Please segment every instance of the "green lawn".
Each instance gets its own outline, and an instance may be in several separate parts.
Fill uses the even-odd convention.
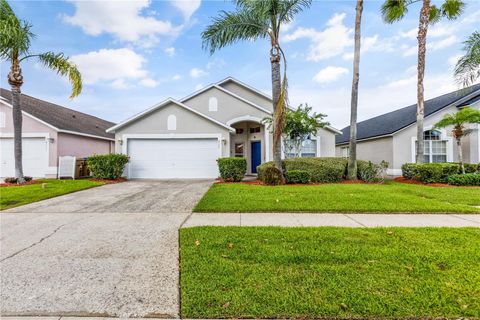
[[[415,317],[480,317],[480,228],[386,228],[364,229],[324,227],[319,228],[228,227],[199,227],[181,230],[181,318],[288,318]]]
[[[104,185],[100,182],[95,182],[88,180],[66,180],[46,179],[42,179],[42,183],[22,186],[4,187],[0,187],[0,210],[5,210],[11,208],[46,199],[93,187]]]
[[[388,181],[383,184],[332,184],[297,186],[270,186],[239,184],[214,184],[193,210],[197,212],[400,212],[409,213],[422,212],[439,213],[443,212],[456,213],[460,212],[471,213],[480,213],[480,209],[473,206],[480,206],[480,188],[451,187],[443,188],[405,184]]]

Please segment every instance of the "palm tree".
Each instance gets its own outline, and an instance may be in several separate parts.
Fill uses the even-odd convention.
[[[460,0],[444,0],[440,8],[434,5],[431,5],[430,0],[422,0],[422,7],[420,11],[418,33],[417,37],[418,43],[417,83],[417,114],[416,118],[417,126],[417,136],[416,159],[416,163],[423,163],[424,151],[423,126],[424,118],[424,79],[425,67],[426,45],[427,34],[429,25],[434,23],[445,17],[450,20],[456,19],[463,12],[464,3]],[[419,2],[419,0],[386,0],[381,9],[385,23],[392,23],[400,20],[406,15],[409,6]]]
[[[465,174],[464,162],[463,161],[462,142],[462,138],[468,135],[473,132],[473,129],[467,128],[466,127],[467,124],[473,124],[480,123],[480,111],[469,107],[466,107],[453,114],[446,114],[437,124],[436,122],[435,128],[443,128],[453,126],[452,131],[452,135],[455,139],[457,144],[459,157],[459,161],[461,165],[462,173]]]
[[[312,0],[233,0],[237,7],[235,11],[230,12],[222,11],[202,33],[203,47],[213,53],[217,50],[240,41],[253,41],[261,38],[270,40],[270,54],[273,109],[273,158],[276,166],[281,172],[281,137],[284,124],[286,106],[288,105],[286,67],[286,59],[279,42],[282,25],[291,22],[294,16],[310,6]],[[280,64],[282,58],[284,63],[284,73],[282,80]]]
[[[67,59],[63,53],[56,54],[52,52],[48,52],[37,54],[30,54],[31,41],[35,35],[30,31],[32,26],[27,22],[18,18],[6,0],[0,0],[0,59],[11,62],[10,71],[8,75],[8,83],[10,84],[12,93],[12,111],[14,131],[15,178],[16,176],[18,183],[24,183],[24,179],[22,161],[22,122],[21,99],[21,87],[23,83],[23,77],[20,65],[23,61],[34,58],[38,59],[39,62],[63,76],[68,76],[72,86],[71,98],[79,95],[82,89],[82,84],[81,75],[74,64]]]
[[[357,0],[356,8],[355,31],[354,59],[353,66],[353,74],[351,98],[351,110],[350,129],[349,152],[347,177],[352,180],[357,180],[357,155],[356,150],[357,128],[358,91],[359,77],[361,33],[361,21],[363,9],[363,0]]]
[[[460,58],[455,67],[454,74],[457,82],[461,84],[465,87],[469,86],[474,83],[478,79],[480,79],[480,32],[476,31],[464,42],[464,47],[465,55]]]

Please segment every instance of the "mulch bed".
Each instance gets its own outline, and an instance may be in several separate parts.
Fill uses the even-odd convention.
[[[35,180],[31,180],[22,184],[12,183],[2,183],[1,182],[0,187],[13,187],[24,186],[36,184],[42,183],[41,181]]]
[[[229,184],[234,183],[250,185],[265,185],[262,181],[258,180],[253,180],[237,182],[224,181],[224,180],[220,178],[216,179],[215,183],[220,184]],[[359,180],[354,181],[352,180],[343,180],[337,183],[346,184],[382,184],[384,183],[374,182],[376,183],[371,182],[367,182]],[[288,184],[289,187],[290,186],[311,186],[320,185],[331,184],[329,183],[310,183],[306,184]]]
[[[89,180],[91,181],[96,182],[99,182],[107,184],[112,184],[121,183],[127,181],[127,179],[122,177],[121,178],[115,179],[97,179],[93,178]]]

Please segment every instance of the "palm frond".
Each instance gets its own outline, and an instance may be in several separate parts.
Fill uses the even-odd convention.
[[[26,21],[18,19],[10,6],[6,0],[0,0],[0,57],[3,59],[8,59],[12,58],[12,54],[18,55],[27,54],[30,47],[30,43],[34,35],[30,30],[32,26]]]
[[[429,19],[429,24],[433,24],[432,25],[439,21],[442,17],[442,10],[440,10],[436,5],[432,5],[430,6]]]
[[[280,2],[279,15],[279,21],[282,23],[287,23],[292,21],[294,17],[295,16],[299,13],[310,7],[312,3],[312,0],[285,0]]]
[[[453,20],[459,17],[463,12],[465,5],[464,1],[458,0],[444,0],[444,1],[441,7],[442,16],[443,16],[450,20]]]
[[[464,47],[463,49],[465,53],[459,60],[456,65],[454,71],[454,75],[457,82],[465,87],[470,85],[474,83],[477,79],[480,79],[480,32],[476,31],[464,42]]]
[[[201,36],[203,41],[203,48],[207,50],[212,54],[219,49],[242,40],[255,40],[259,38],[264,38],[268,36],[268,21],[269,17],[265,16],[262,12],[258,12],[254,10],[249,10],[245,9],[232,12],[221,11],[219,17],[214,18],[212,24],[208,26],[206,30],[202,32]]]
[[[408,10],[407,5],[407,1],[403,0],[387,0],[382,4],[381,11],[383,19],[386,23],[392,23],[396,22],[400,20],[407,14]]]
[[[55,71],[59,74],[63,76],[68,76],[70,82],[72,86],[72,92],[69,98],[74,98],[80,94],[82,90],[82,80],[81,75],[75,64],[68,59],[68,57],[65,57],[63,53],[56,54],[52,52],[49,52],[37,55],[38,59],[47,67]]]

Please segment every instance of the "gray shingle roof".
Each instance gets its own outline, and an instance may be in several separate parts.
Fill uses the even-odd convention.
[[[392,134],[416,122],[416,104],[415,104],[360,122],[357,125],[357,139],[359,140]],[[470,99],[472,101],[480,96],[480,84],[478,84],[473,86],[455,91],[429,100],[425,101],[425,117],[426,117],[456,102],[469,95],[477,93],[479,95],[476,95]],[[349,126],[342,129],[342,134],[336,136],[336,145],[349,142],[350,128]],[[457,106],[464,106],[465,102],[460,104]]]
[[[105,130],[115,125],[116,124],[87,114],[70,109],[45,101],[23,94],[21,97],[22,110],[39,119],[61,130],[65,130],[108,138],[114,139],[114,134],[106,133]],[[4,98],[11,104],[11,91],[0,87],[0,96]]]

